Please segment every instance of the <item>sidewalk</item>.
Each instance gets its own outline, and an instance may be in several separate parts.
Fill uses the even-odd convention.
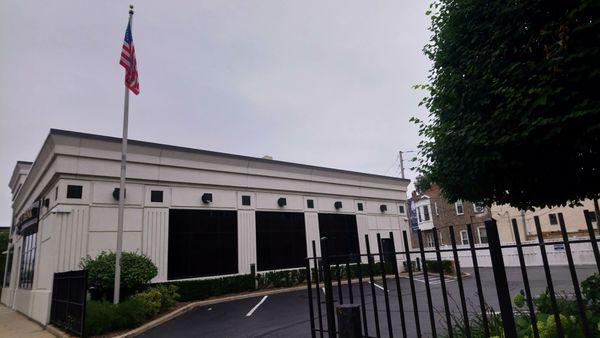
[[[30,337],[43,338],[54,338],[54,335],[51,334],[44,330],[42,326],[29,319],[25,316],[0,304],[0,338],[6,338],[10,337],[19,338],[26,338]]]

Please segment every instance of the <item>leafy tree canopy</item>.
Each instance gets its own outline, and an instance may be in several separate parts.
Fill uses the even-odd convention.
[[[441,187],[446,198],[452,201],[459,199],[511,205],[522,208],[562,205],[597,196],[600,191],[600,6],[599,0],[557,1],[523,0],[519,1],[488,0],[436,0],[430,10],[432,38],[423,51],[433,62],[428,85],[416,86],[430,91],[422,103],[431,111],[429,121],[412,120],[420,124],[420,133],[424,138],[419,147],[421,156],[420,171]]]

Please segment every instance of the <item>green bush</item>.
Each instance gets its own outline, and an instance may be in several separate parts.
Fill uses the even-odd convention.
[[[117,316],[116,325],[118,329],[127,329],[136,327],[142,324],[153,315],[154,307],[148,303],[146,303],[139,299],[133,297],[120,303],[117,307]]]
[[[132,296],[129,300],[134,300],[140,302],[146,310],[148,316],[154,316],[159,313],[161,309],[162,297],[160,290],[156,288],[149,288],[148,290],[138,293]]]
[[[178,292],[178,287],[174,285],[157,285],[152,288],[159,291],[161,296],[161,301],[160,310],[161,312],[166,310],[173,306],[179,298],[180,296]]]
[[[97,302],[99,301],[88,301],[86,305],[85,330],[87,336],[91,336],[98,335],[116,328],[117,314],[115,305],[106,301]]]
[[[427,260],[426,263],[428,271],[429,272],[436,272],[438,273],[442,271],[446,274],[452,274],[454,273],[453,262],[449,260],[441,260],[443,261],[439,262],[436,260]]]
[[[136,327],[140,325],[150,318],[170,308],[176,301],[179,295],[177,293],[177,287],[172,285],[169,286],[162,285],[149,288],[116,305],[106,301],[88,301],[86,311],[86,334],[91,336],[98,335],[114,330],[128,329]]]
[[[210,297],[233,293],[237,293],[246,291],[255,290],[255,282],[253,276],[248,274],[249,275],[242,275],[225,277],[213,279],[182,281],[177,281],[159,284],[159,286],[168,287],[174,286],[177,287],[180,301],[189,301],[206,299]]]
[[[260,289],[272,287],[289,287],[293,286],[298,285],[306,281],[306,273],[304,269],[298,270],[272,271],[271,272],[259,273],[256,276],[258,287]]]
[[[102,251],[95,259],[88,256],[81,260],[80,267],[88,270],[88,285],[94,290],[93,294],[94,298],[100,298],[107,299],[114,287],[115,263],[115,253]],[[129,293],[135,292],[157,275],[157,268],[149,258],[139,253],[123,252],[121,259],[121,282],[122,294],[126,295]]]

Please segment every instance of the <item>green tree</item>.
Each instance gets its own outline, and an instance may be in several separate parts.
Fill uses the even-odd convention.
[[[441,188],[446,198],[452,201],[459,199],[491,203],[507,203],[519,208],[561,205],[599,196],[600,188],[600,32],[600,0],[565,1],[436,0],[430,8],[432,38],[423,51],[434,62],[426,85],[416,87],[428,90],[429,94],[421,103],[431,112],[428,122],[414,119],[420,126],[420,133],[424,138],[419,147],[421,157],[420,170]]]

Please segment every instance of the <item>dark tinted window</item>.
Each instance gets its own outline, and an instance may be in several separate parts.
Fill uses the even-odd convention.
[[[82,186],[78,185],[68,185],[67,188],[67,198],[70,199],[81,199],[82,197]]]
[[[151,202],[163,202],[163,191],[159,191],[153,190],[151,192]]]
[[[238,273],[237,226],[237,211],[199,210],[188,210],[170,209],[169,214],[168,279],[175,279],[228,274]]]
[[[306,245],[306,239],[304,213],[278,212],[256,212],[256,232],[257,254],[257,270],[261,271],[270,270],[301,267],[304,266],[307,254]]]
[[[358,211],[363,211],[363,203],[358,203],[357,206]]]
[[[327,249],[329,255],[348,255],[352,253],[357,254],[359,253],[359,243],[356,219],[356,215],[330,214],[318,214],[320,237],[327,237]],[[333,263],[345,263],[347,258],[343,257],[341,258],[333,258],[329,261]]]
[[[313,209],[314,207],[314,200],[310,199],[308,199],[307,202],[307,208]]]
[[[399,213],[403,214],[405,213],[405,209],[404,205],[399,205]]]
[[[243,195],[242,198],[242,205],[246,206],[250,206],[251,204],[251,199],[249,195]]]
[[[549,214],[549,220],[551,225],[557,225],[558,223],[557,215],[555,214]]]

